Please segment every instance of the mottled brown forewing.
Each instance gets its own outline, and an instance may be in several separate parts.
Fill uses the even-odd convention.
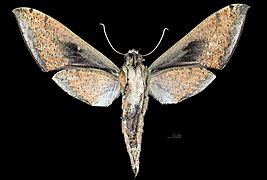
[[[78,68],[76,69],[69,69],[60,71],[54,75],[53,80],[66,92],[70,95],[76,98],[93,106],[109,106],[113,101],[115,99],[119,96],[120,91],[120,87],[119,83],[118,78],[110,73],[106,72],[102,70],[90,68]]]
[[[69,67],[91,67],[106,70],[112,73],[117,74],[119,70],[117,66],[111,61],[98,51],[84,41],[59,22],[51,17],[37,10],[30,8],[22,8],[24,7],[14,9],[13,12],[15,15],[22,34],[25,41],[31,53],[41,69],[44,71],[47,71],[63,69]]]
[[[197,26],[189,33],[163,54],[155,61],[152,64],[149,68],[151,72],[153,72],[171,67],[194,65],[194,66],[210,68],[222,69],[227,63],[235,47],[242,30],[247,11],[249,8],[249,6],[244,4],[232,4],[216,12],[207,18]]]
[[[139,168],[139,156],[140,156],[144,117],[147,108],[148,98],[148,93],[154,97],[163,104],[177,103],[198,93],[206,88],[214,79],[216,76],[205,68],[209,68],[222,69],[227,63],[235,47],[241,32],[249,5],[241,4],[232,4],[216,12],[206,19],[188,34],[157,59],[149,68],[143,65],[144,60],[138,51],[132,50],[125,54],[125,62],[120,71],[115,64],[60,23],[42,12],[29,8],[18,8],[13,10],[17,20],[24,39],[35,60],[43,71],[61,70],[54,75],[53,80],[66,92],[72,96],[82,101],[94,106],[108,106],[118,97],[121,91],[122,97],[122,107],[123,111],[122,120],[122,131],[124,134],[127,150],[130,156],[133,172],[137,175]]]

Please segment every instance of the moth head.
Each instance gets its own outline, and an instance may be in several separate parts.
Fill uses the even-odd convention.
[[[138,50],[132,49],[128,51],[129,52],[125,54],[125,65],[130,66],[128,65],[138,66],[139,64],[143,64],[141,63],[145,60],[143,59],[141,54],[139,54]]]

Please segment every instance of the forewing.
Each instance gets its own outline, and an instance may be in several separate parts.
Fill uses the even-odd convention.
[[[88,67],[97,68],[101,69],[106,70],[114,74],[117,74],[119,70],[117,66],[102,54],[84,41],[59,22],[51,17],[37,10],[30,8],[23,8],[17,8],[13,10],[19,26],[23,37],[31,53],[39,66],[43,71],[47,71],[63,69],[70,66],[79,67]]]
[[[195,95],[203,90],[215,79],[215,75],[206,69],[204,68],[189,68],[178,67],[174,68],[170,68],[159,71],[151,75],[149,93],[151,95],[161,103],[164,104],[170,104],[177,103],[183,100]]]
[[[244,4],[234,4],[225,7],[211,15],[202,22],[183,38],[163,54],[155,61],[151,65],[149,68],[151,72],[153,72],[171,67],[194,65],[198,67],[203,67],[210,68],[221,69],[227,64],[232,53],[235,47],[242,30],[243,25],[245,20],[247,10],[249,9],[249,6]]]
[[[62,70],[58,72],[53,76],[53,80],[66,92],[70,95],[90,105],[95,106],[109,106],[113,101],[115,99],[119,96],[120,90],[120,86],[117,77],[116,77],[110,73],[106,72],[102,70],[90,68],[79,68],[73,69]]]

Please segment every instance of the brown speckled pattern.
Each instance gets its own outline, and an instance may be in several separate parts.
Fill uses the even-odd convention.
[[[179,41],[156,60],[152,64],[149,68],[152,72],[158,69],[163,69],[167,67],[173,67],[173,64],[180,65],[178,61],[182,60],[183,54],[187,54],[184,49],[190,43],[197,42],[201,42],[205,45],[195,47],[199,53],[195,54],[194,60],[193,64],[198,64],[199,67],[203,67],[221,69],[226,65],[236,45],[238,39],[241,33],[244,22],[245,21],[246,13],[250,6],[243,4],[234,4],[225,7],[211,15],[202,22],[183,38]]]
[[[98,51],[84,41],[59,22],[51,17],[37,10],[30,8],[17,8],[12,11],[15,15],[22,34],[25,41],[28,47],[34,58],[40,67],[44,71],[49,71],[53,70],[62,69],[68,65],[79,65],[93,67],[103,69],[110,69],[110,71],[115,73],[119,71],[119,70],[115,64]],[[70,60],[74,57],[68,56],[70,49],[65,45],[70,43],[76,45],[78,49],[75,53],[79,53],[78,50],[82,50],[84,53],[79,56],[85,56],[86,62],[83,62],[83,64],[76,64]]]
[[[120,92],[120,88],[119,83],[116,77],[111,74],[101,70],[95,69],[84,69],[81,68],[77,69],[73,69],[63,70],[59,72],[54,75],[53,80],[65,91],[72,96],[91,105],[96,106],[108,106],[112,103],[114,99],[118,97]]]
[[[249,6],[244,4],[234,4],[225,7],[211,15],[163,54],[148,68],[142,64],[144,60],[140,54],[134,49],[125,54],[125,62],[120,70],[115,64],[98,51],[84,41],[59,22],[45,14],[37,10],[29,8],[18,8],[13,10],[23,37],[27,46],[40,68],[44,71],[61,70],[53,76],[53,80],[66,92],[70,95],[92,106],[108,106],[122,93],[122,130],[134,174],[137,175],[139,170],[139,162],[145,113],[147,109],[148,101],[148,94],[151,95],[161,103],[166,104],[176,103],[195,95],[203,90],[215,79],[215,75],[205,68],[209,68],[222,69],[227,63],[236,45],[242,29]]]
[[[149,93],[156,99],[163,104],[168,104],[177,103],[196,94],[201,91],[205,89],[214,79],[215,75],[209,71],[203,68],[170,68],[168,69],[159,71],[155,73],[151,76],[151,84]]]
[[[63,25],[59,26],[57,21],[38,11],[28,8],[18,8],[13,11],[15,14],[23,34],[25,38],[26,43],[29,44],[28,40],[34,42],[29,48],[34,51],[33,55],[38,62],[40,64],[44,71],[48,71],[62,67],[68,64],[68,60],[62,55],[61,47],[58,43],[59,41],[70,40],[73,36],[66,28],[62,28]]]

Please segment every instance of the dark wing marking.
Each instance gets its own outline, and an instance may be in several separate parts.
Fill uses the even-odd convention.
[[[13,12],[15,15],[23,37],[30,51],[40,68],[45,72],[54,70],[65,69],[72,66],[77,67],[89,67],[102,69],[112,73],[117,74],[119,70],[115,64],[102,54],[84,41],[59,22],[51,17],[35,9],[27,8],[22,7],[14,9]]]
[[[193,66],[211,68],[222,69],[228,62],[230,57],[233,52],[238,40],[239,36],[240,36],[245,19],[247,10],[249,9],[249,6],[244,4],[234,4],[225,7],[211,15],[202,22],[184,37],[152,63],[149,69],[152,72],[172,67],[183,66]]]

